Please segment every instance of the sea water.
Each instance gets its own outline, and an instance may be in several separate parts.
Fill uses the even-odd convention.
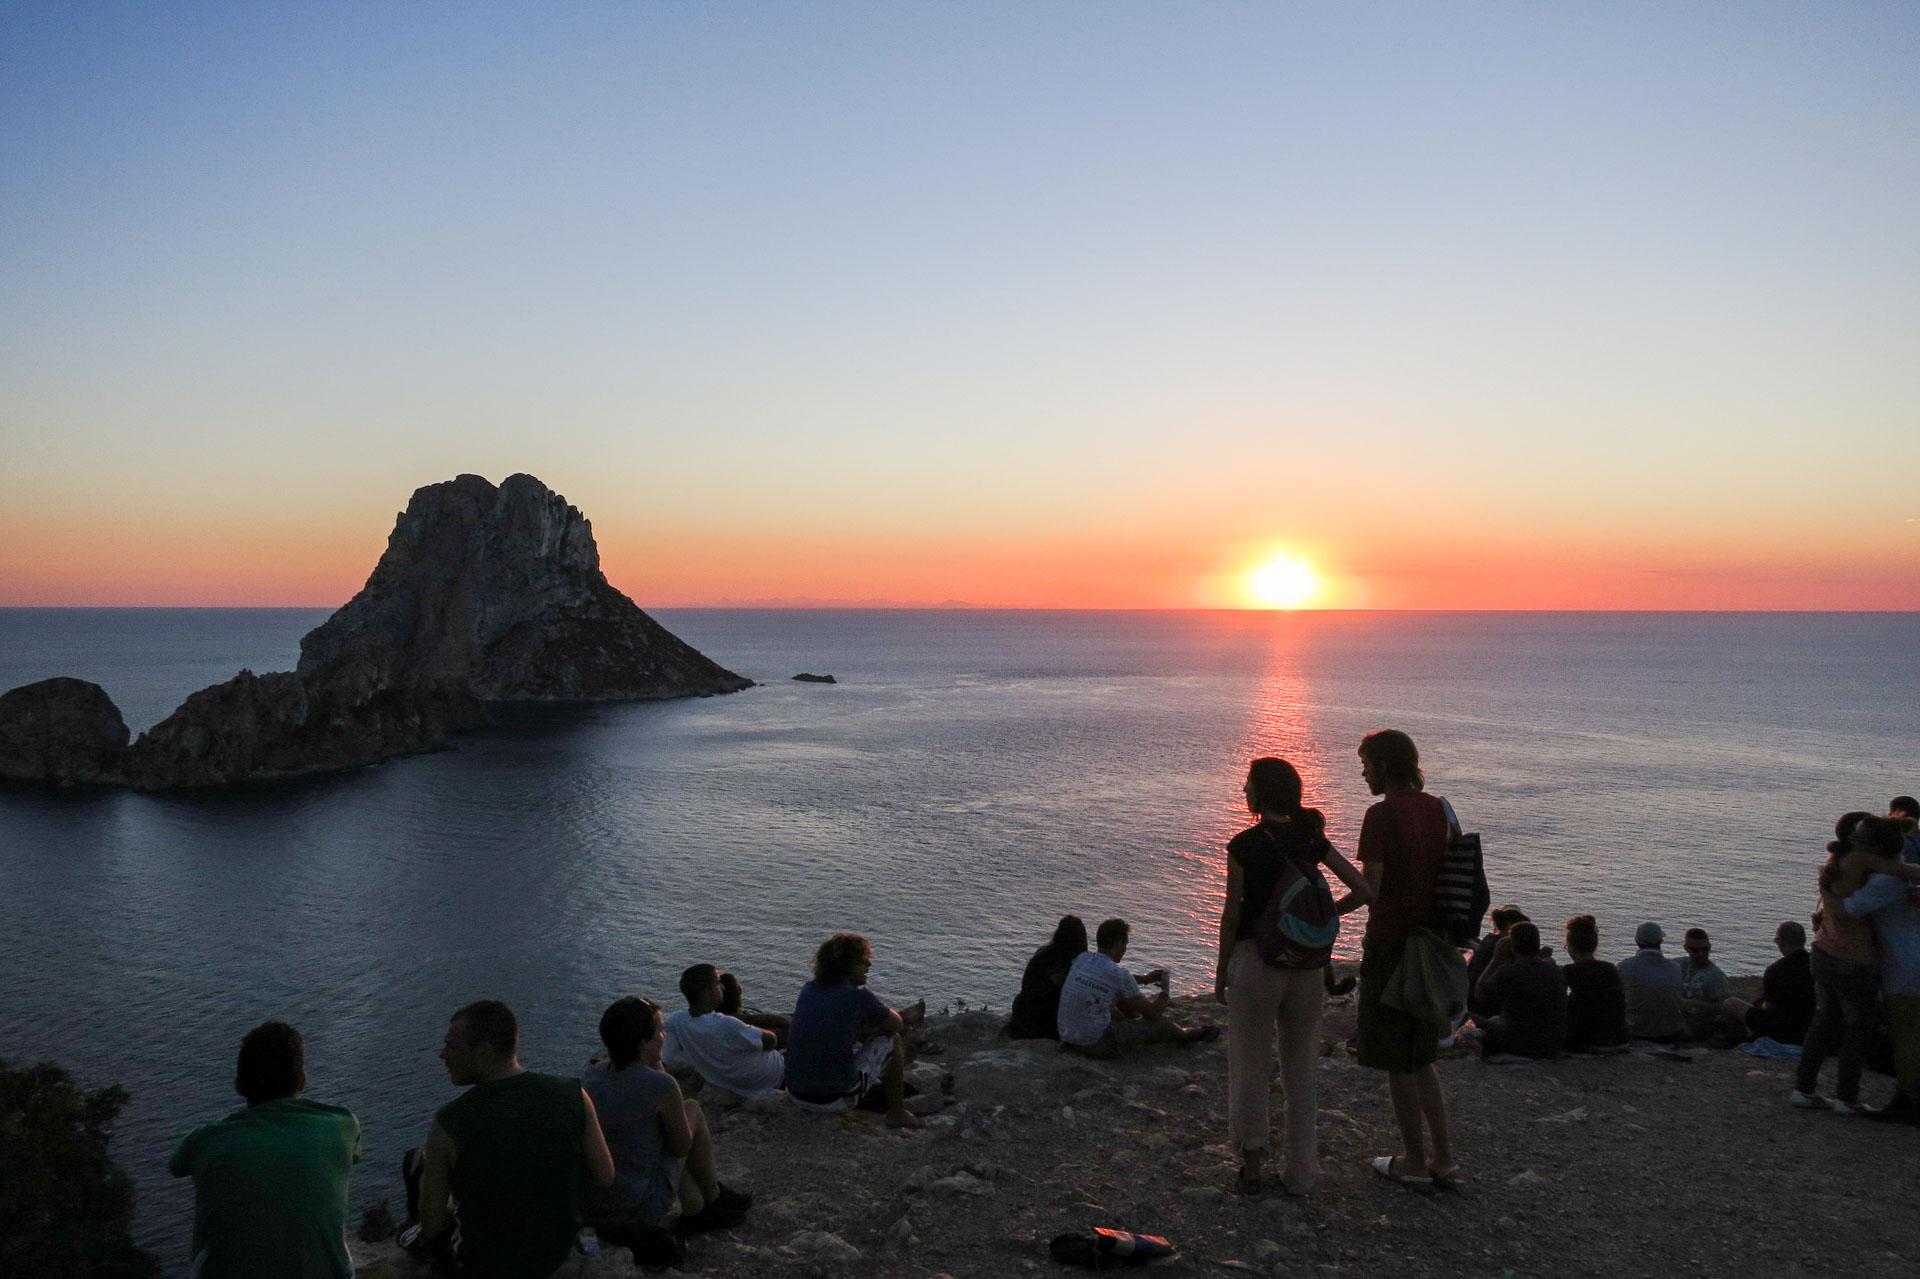
[[[229,1085],[239,1036],[262,1019],[288,1018],[306,1035],[312,1095],[360,1114],[367,1144],[355,1204],[399,1196],[396,1160],[453,1092],[435,1055],[450,1011],[495,995],[519,1012],[529,1067],[571,1073],[597,1048],[594,1024],[611,998],[643,992],[672,1007],[680,968],[708,960],[739,974],[752,1004],[788,1007],[820,939],[841,928],[872,938],[874,989],[895,1002],[1007,1006],[1027,956],[1062,913],[1130,919],[1136,965],[1172,967],[1178,991],[1210,984],[1224,874],[1221,846],[1246,820],[1239,791],[1249,757],[1277,753],[1296,763],[1338,846],[1349,852],[1367,803],[1354,746],[1369,728],[1401,726],[1420,743],[1429,782],[1484,839],[1495,899],[1521,904],[1556,945],[1567,915],[1596,914],[1605,956],[1622,957],[1640,920],[1709,928],[1723,968],[1757,973],[1779,920],[1808,916],[1820,854],[1836,815],[1920,788],[1920,615],[1337,614],[661,610],[662,622],[759,686],[732,696],[670,703],[524,710],[447,751],[305,782],[206,795],[0,793],[0,1058],[58,1060],[90,1084],[119,1082],[134,1094],[114,1146],[140,1187],[139,1235],[181,1267],[192,1193],[163,1170],[173,1140],[239,1104]],[[322,610],[0,610],[0,689],[57,674],[101,682],[138,731],[235,669],[289,669]],[[801,670],[836,674],[834,686],[791,682]],[[1356,953],[1358,917],[1340,945]]]

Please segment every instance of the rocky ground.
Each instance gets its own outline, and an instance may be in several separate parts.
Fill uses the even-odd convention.
[[[1157,1050],[1105,1064],[1058,1052],[1053,1044],[998,1040],[998,1019],[975,1013],[934,1019],[928,1036],[944,1050],[923,1060],[957,1076],[956,1101],[916,1132],[800,1112],[781,1101],[711,1111],[724,1180],[754,1192],[758,1202],[744,1227],[690,1241],[687,1272],[715,1275],[1004,1276],[1059,1271],[1045,1249],[1054,1234],[1105,1225],[1169,1236],[1181,1255],[1152,1269],[1163,1275],[1335,1273],[1636,1275],[1836,1272],[1910,1276],[1920,1271],[1913,1197],[1920,1180],[1920,1130],[1789,1109],[1790,1065],[1726,1051],[1695,1051],[1686,1063],[1637,1055],[1488,1067],[1463,1048],[1441,1064],[1466,1182],[1456,1193],[1406,1189],[1371,1175],[1367,1159],[1395,1148],[1382,1077],[1356,1066],[1340,1045],[1352,1024],[1350,1000],[1330,1009],[1320,1079],[1320,1136],[1326,1183],[1309,1199],[1233,1195],[1234,1163],[1225,1142],[1225,1043]],[[389,1246],[355,1246],[365,1276],[413,1274]],[[577,1260],[570,1273],[586,1276],[634,1273],[623,1253]],[[1889,1082],[1869,1075],[1867,1097],[1880,1100]]]

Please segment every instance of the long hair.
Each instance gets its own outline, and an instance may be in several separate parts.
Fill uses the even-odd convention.
[[[1823,890],[1830,890],[1837,874],[1841,860],[1855,847],[1851,838],[1856,827],[1863,821],[1869,819],[1871,815],[1863,811],[1852,811],[1841,816],[1836,822],[1834,828],[1835,838],[1827,844],[1828,859],[1821,869],[1818,879],[1819,887]]]
[[[1286,760],[1276,757],[1259,757],[1250,762],[1248,776],[1253,806],[1262,813],[1284,817],[1299,827],[1311,842],[1324,837],[1325,819],[1320,810],[1303,805],[1303,785],[1297,770]]]
[[[1060,919],[1052,936],[1043,949],[1047,953],[1060,956],[1077,955],[1089,949],[1088,933],[1083,920],[1078,916],[1069,914]]]
[[[1419,791],[1424,789],[1424,775],[1420,767],[1418,750],[1410,736],[1399,729],[1381,729],[1365,734],[1357,751],[1370,764],[1383,791],[1408,789]]]
[[[843,932],[832,935],[817,950],[813,966],[815,980],[821,985],[826,986],[845,984],[850,978],[855,967],[862,961],[871,961],[871,948],[866,938],[860,934]]]

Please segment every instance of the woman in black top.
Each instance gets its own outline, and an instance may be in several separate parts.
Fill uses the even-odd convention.
[[[1074,959],[1089,950],[1088,933],[1083,921],[1078,916],[1068,915],[1060,920],[1051,939],[1032,956],[1025,970],[1020,991],[1014,999],[1006,1034],[1015,1039],[1058,1038],[1058,1013],[1061,991]]]
[[[1324,864],[1351,890],[1335,904],[1341,915],[1368,903],[1372,896],[1360,871],[1335,850],[1324,834],[1324,818],[1318,810],[1302,806],[1302,783],[1296,770],[1284,760],[1268,757],[1252,761],[1244,789],[1247,805],[1260,819],[1228,843],[1226,898],[1222,913],[1215,997],[1229,1008],[1229,1136],[1242,1161],[1238,1184],[1242,1193],[1257,1193],[1262,1187],[1262,1167],[1269,1140],[1269,1094],[1276,1024],[1285,1104],[1282,1187],[1291,1194],[1307,1194],[1319,1181],[1316,1126],[1317,1060],[1325,967],[1280,968],[1265,961],[1255,941],[1259,921],[1276,889],[1294,873],[1319,877]]]

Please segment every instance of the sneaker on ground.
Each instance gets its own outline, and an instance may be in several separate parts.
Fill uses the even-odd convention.
[[[1856,1102],[1851,1103],[1836,1099],[1829,1099],[1828,1106],[1836,1114],[1848,1116],[1861,1114],[1866,1108]]]
[[[1832,1103],[1825,1098],[1817,1094],[1808,1094],[1797,1089],[1790,1092],[1790,1104],[1797,1108],[1813,1110],[1822,1110],[1831,1108]]]

